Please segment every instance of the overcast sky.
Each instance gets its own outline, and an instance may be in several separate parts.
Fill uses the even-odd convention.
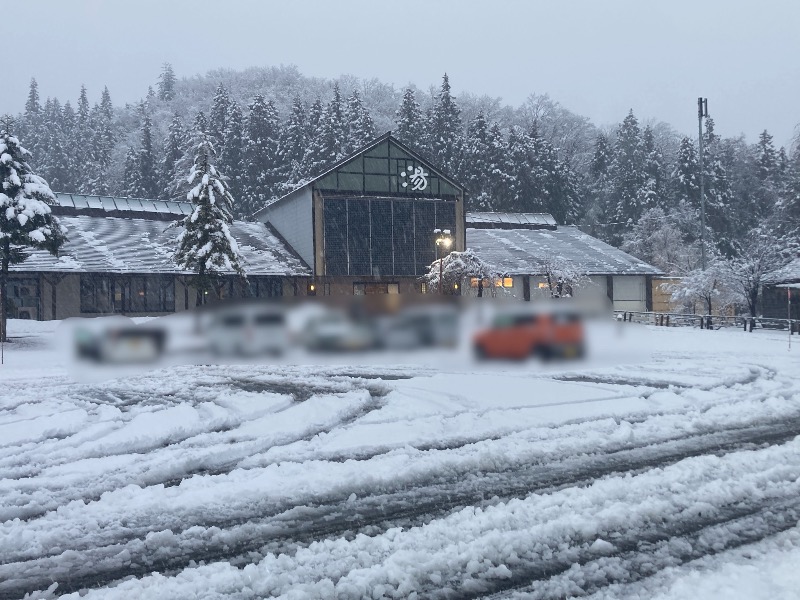
[[[0,0],[4,25],[3,83],[0,87],[0,113],[21,111],[32,75],[38,80],[41,96],[75,101],[82,82],[89,88],[91,102],[97,100],[103,85],[108,85],[115,104],[138,100],[156,80],[163,61],[172,63],[178,76],[189,76],[213,69],[295,64],[306,76],[333,77],[343,74],[377,78],[401,88],[410,81],[424,89],[438,82],[447,70],[455,93],[462,91],[499,96],[508,104],[520,105],[530,93],[546,93],[572,111],[585,115],[600,126],[620,122],[631,107],[640,118],[666,121],[683,133],[697,135],[696,98],[706,96],[719,133],[726,135],[745,133],[751,142],[766,127],[779,145],[790,142],[800,118],[800,4],[797,0],[658,0],[504,0],[215,0],[42,0],[19,2]]]

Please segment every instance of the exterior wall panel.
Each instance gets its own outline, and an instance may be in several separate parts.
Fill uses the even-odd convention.
[[[273,207],[268,207],[266,211],[257,217],[262,221],[270,223],[303,260],[313,269],[315,263],[314,258],[314,237],[312,195],[311,185],[297,192],[297,196],[288,201],[282,202]]]

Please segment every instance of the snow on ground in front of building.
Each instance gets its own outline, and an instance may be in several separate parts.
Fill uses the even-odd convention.
[[[633,326],[596,329],[589,363],[487,364],[426,360],[406,361],[407,356],[345,358],[316,366],[236,365],[182,365],[91,380],[73,381],[65,358],[48,343],[56,334],[58,323],[11,321],[0,381],[0,599],[40,591],[42,597],[98,598],[251,597],[320,598],[496,597],[545,598],[574,594],[629,598],[787,598],[796,597],[800,529],[800,338],[790,351],[786,332],[707,331]]]

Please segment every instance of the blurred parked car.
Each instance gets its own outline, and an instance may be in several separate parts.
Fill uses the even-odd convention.
[[[488,358],[522,359],[529,356],[537,356],[545,360],[556,357],[565,358],[580,358],[584,356],[585,350],[584,330],[582,320],[578,314],[567,311],[538,312],[528,311],[505,311],[495,315],[490,327],[477,332],[473,338],[473,345],[477,358]]]
[[[288,344],[284,312],[281,307],[268,305],[255,304],[230,306],[216,310],[211,316],[207,332],[211,351],[221,356],[253,356],[263,354],[282,355],[285,351]]]
[[[163,354],[166,340],[166,332],[159,327],[135,324],[129,319],[122,316],[82,320],[74,329],[75,350],[78,357],[104,363],[123,364],[154,362]]]
[[[313,351],[357,351],[371,349],[377,345],[378,339],[374,324],[366,319],[355,319],[336,311],[332,311],[321,315],[313,317],[307,322],[302,336],[306,349]]]

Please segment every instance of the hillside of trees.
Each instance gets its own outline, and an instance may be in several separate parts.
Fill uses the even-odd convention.
[[[271,199],[280,196],[388,129],[468,188],[468,210],[550,212],[560,223],[573,224],[670,272],[686,273],[697,267],[700,233],[699,161],[696,138],[683,137],[664,123],[641,123],[631,110],[618,126],[602,130],[545,96],[533,95],[520,107],[509,107],[496,98],[466,94],[454,97],[446,74],[440,87],[423,90],[411,86],[401,91],[379,81],[343,77],[335,81],[304,77],[295,67],[255,68],[240,72],[215,71],[203,76],[179,79],[167,63],[141,101],[116,107],[107,88],[92,106],[82,86],[76,102],[39,97],[37,81],[32,80],[24,112],[16,117],[16,134],[33,154],[32,166],[56,191],[182,200],[186,195],[187,152],[192,131],[205,131],[215,145],[221,171],[227,176],[237,218],[246,218]],[[779,238],[794,237],[800,220],[800,148],[776,148],[767,130],[751,145],[743,137],[723,138],[715,133],[713,118],[706,118],[703,162],[709,256],[734,257],[742,253],[755,228],[766,228]]]

